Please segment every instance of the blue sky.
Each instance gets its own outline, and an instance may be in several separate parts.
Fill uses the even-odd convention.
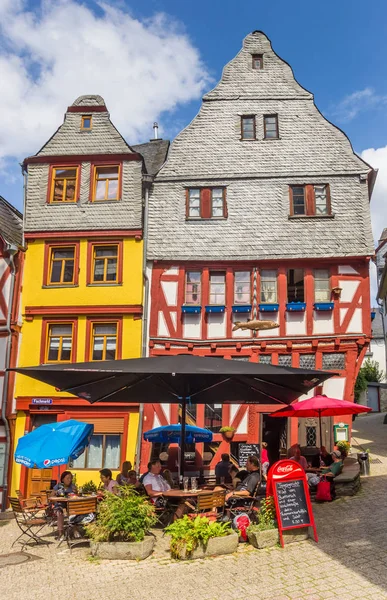
[[[0,64],[5,93],[0,94],[0,108],[3,118],[0,127],[0,193],[18,207],[22,207],[23,184],[18,164],[25,155],[34,154],[62,121],[65,109],[80,93],[99,93],[105,97],[114,122],[131,144],[147,140],[152,134],[151,123],[159,120],[162,136],[171,138],[193,118],[199,109],[201,96],[219,80],[223,66],[240,50],[243,37],[255,29],[263,30],[271,40],[275,51],[291,64],[298,81],[315,95],[316,104],[325,116],[341,127],[349,136],[356,151],[380,170],[375,196],[372,205],[375,238],[387,223],[385,205],[387,192],[387,82],[385,65],[387,54],[387,3],[383,0],[374,0],[368,7],[360,0],[314,2],[310,0],[276,0],[265,2],[247,0],[238,3],[224,0],[166,0],[118,1],[110,0],[109,4],[68,0],[32,0],[0,0]]]

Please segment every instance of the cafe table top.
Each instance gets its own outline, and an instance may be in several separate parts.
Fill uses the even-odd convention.
[[[93,498],[97,498],[97,496],[96,495],[90,496],[80,496],[74,495],[76,496],[51,496],[48,498],[48,502],[71,502],[71,501],[87,499]]]
[[[197,496],[201,494],[202,493],[208,493],[208,490],[204,490],[200,489],[196,490],[190,490],[186,491],[179,489],[171,489],[162,493],[163,496],[167,498],[187,498]]]

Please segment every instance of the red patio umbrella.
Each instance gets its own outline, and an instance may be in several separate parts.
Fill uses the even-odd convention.
[[[314,417],[319,417],[320,442],[321,444],[322,436],[321,418],[324,416],[336,416],[351,415],[369,412],[373,409],[343,400],[328,397],[324,395],[318,395],[309,399],[296,402],[272,413],[269,417],[295,417],[299,418]]]

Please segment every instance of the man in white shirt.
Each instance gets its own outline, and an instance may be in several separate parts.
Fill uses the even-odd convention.
[[[170,485],[167,482],[160,473],[162,468],[161,463],[159,459],[155,459],[149,463],[150,467],[149,472],[143,479],[143,484],[149,497],[155,500],[159,497],[163,495],[163,493],[171,489]]]

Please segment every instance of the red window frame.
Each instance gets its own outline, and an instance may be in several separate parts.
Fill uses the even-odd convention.
[[[123,281],[123,240],[111,239],[106,239],[102,240],[88,240],[87,251],[87,285],[96,286],[114,286],[121,285]],[[93,250],[95,246],[100,246],[104,247],[109,246],[118,246],[117,261],[117,281],[111,282],[93,282]]]
[[[45,242],[44,255],[43,278],[43,287],[73,287],[79,285],[79,268],[80,246],[80,242],[65,239],[61,242]],[[50,283],[51,252],[53,249],[64,248],[69,248],[74,246],[74,279],[72,283]]]
[[[94,324],[100,325],[105,324],[117,324],[117,330],[116,360],[120,360],[122,357],[122,341],[123,321],[123,317],[115,317],[111,318],[107,317],[94,317],[92,318],[87,318],[86,323],[86,336],[85,357],[85,361],[100,362],[104,362],[97,360],[93,361],[92,356],[92,345],[91,347],[93,336],[93,328]]]
[[[50,164],[49,167],[47,192],[46,203],[52,205],[66,205],[66,206],[75,204],[79,201],[80,197],[81,173],[81,163],[76,163],[72,162],[68,163],[65,162],[61,163]],[[59,202],[52,202],[51,195],[52,197],[53,175],[53,170],[67,169],[70,168],[77,168],[76,182],[75,201]]]
[[[44,317],[42,320],[41,345],[40,352],[40,364],[55,364],[54,361],[47,362],[48,346],[48,337],[49,327],[52,325],[72,325],[72,338],[71,357],[70,361],[57,361],[59,365],[64,363],[68,364],[76,362],[77,358],[77,347],[78,325],[78,320],[75,318],[63,318],[53,319]]]
[[[293,184],[289,186],[289,190],[290,208],[289,212],[290,216],[298,217],[313,216],[322,217],[327,216],[331,216],[331,209],[330,186],[329,184],[318,184]],[[315,193],[314,186],[326,186],[327,212],[325,215],[316,214],[315,201]],[[300,215],[294,214],[293,195],[293,188],[304,188],[305,208],[305,213]]]
[[[95,161],[91,162],[90,167],[90,174],[89,197],[89,202],[98,204],[106,202],[120,202],[122,199],[122,188],[123,166],[123,162],[115,160],[104,160],[102,161]],[[111,166],[118,166],[119,170],[118,177],[118,199],[95,200],[95,193],[96,169],[99,167],[108,167]]]
[[[226,219],[228,216],[226,194],[226,187],[222,186],[212,186],[209,188],[198,187],[193,186],[193,187],[186,188],[186,219],[189,220],[210,219],[215,220],[222,219]],[[194,190],[195,189],[199,189],[200,193],[200,217],[190,216],[189,213],[189,202],[190,198],[189,194],[190,190]],[[223,216],[212,216],[213,209],[212,202],[212,191],[215,189],[223,189]]]

